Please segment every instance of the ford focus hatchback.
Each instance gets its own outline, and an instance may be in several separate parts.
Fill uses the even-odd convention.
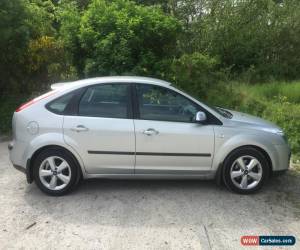
[[[244,194],[252,193],[260,189],[268,178],[275,173],[281,173],[289,168],[290,149],[282,130],[273,124],[259,118],[221,108],[211,107],[195,99],[164,81],[150,78],[138,77],[102,77],[66,83],[53,84],[51,91],[24,104],[15,111],[12,122],[13,132],[13,139],[9,146],[10,158],[14,166],[26,174],[28,183],[35,182],[40,189],[49,195],[62,195],[72,190],[82,178],[124,178],[195,179],[215,179],[225,184],[230,190]]]

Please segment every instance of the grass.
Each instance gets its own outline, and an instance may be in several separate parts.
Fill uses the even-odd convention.
[[[300,81],[296,81],[291,83],[283,82],[276,82],[264,84],[248,85],[243,84],[239,85],[239,87],[242,91],[246,91],[255,96],[264,98],[270,101],[279,96],[283,96],[287,98],[287,101],[292,103],[299,104],[300,104]]]

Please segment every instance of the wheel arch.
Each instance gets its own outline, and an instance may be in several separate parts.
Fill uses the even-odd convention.
[[[81,165],[80,162],[74,154],[73,152],[72,152],[68,149],[60,145],[57,145],[54,144],[50,145],[46,145],[39,148],[35,150],[31,156],[27,161],[26,167],[27,177],[27,181],[28,183],[32,183],[34,179],[33,176],[33,168],[34,162],[37,157],[41,152],[51,149],[57,149],[62,150],[68,153],[73,159],[79,170],[79,174],[80,174],[79,178],[82,178],[84,173]]]
[[[218,166],[216,173],[216,177],[215,178],[218,185],[219,185],[223,184],[223,180],[222,175],[223,171],[224,163],[229,156],[230,155],[234,152],[241,149],[248,148],[253,148],[257,150],[264,155],[265,158],[268,163],[268,167],[270,172],[270,176],[272,175],[273,171],[273,165],[272,160],[270,156],[266,151],[266,150],[259,146],[250,144],[248,145],[243,145],[233,149],[228,153],[227,154],[222,161],[222,162],[219,163]]]

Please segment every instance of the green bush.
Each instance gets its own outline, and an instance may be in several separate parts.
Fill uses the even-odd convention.
[[[294,104],[287,101],[287,97],[279,96],[277,99],[267,105],[263,113],[263,117],[279,125],[283,129],[287,136],[289,140],[290,145],[294,154],[300,155],[300,105]]]
[[[229,97],[230,94],[227,94],[227,98],[231,99],[231,101],[227,107],[257,116],[261,117],[274,123],[281,127],[286,134],[288,138],[293,154],[300,158],[300,103],[293,103],[288,101],[289,97],[284,96],[280,95],[280,90],[278,95],[273,97],[269,99],[261,93],[255,91],[251,91],[251,87],[245,88],[245,84],[242,90],[238,87],[232,89],[233,91],[231,92],[232,98]],[[272,85],[262,85],[262,88],[267,91],[267,86],[274,86]],[[233,97],[237,96],[242,97],[239,99]],[[298,85],[298,90],[300,87],[300,85]],[[236,100],[236,102],[232,101],[232,100]],[[223,101],[226,103],[229,101]]]
[[[11,122],[13,113],[17,107],[23,103],[24,103],[27,98],[26,96],[19,96],[12,95],[8,96],[0,96],[0,104],[1,102],[0,109],[0,135],[6,135],[11,133]]]
[[[201,97],[205,99],[208,97],[208,90],[213,88],[222,80],[224,80],[226,75],[225,72],[220,71],[219,67],[220,63],[218,59],[207,55],[196,52],[192,54],[183,54],[179,59],[174,59],[171,65],[171,78],[174,83],[180,88],[181,88],[195,96]]]
[[[111,2],[103,0],[94,0],[88,6],[82,15],[74,10],[74,6],[69,7],[72,11],[72,15],[62,14],[62,38],[72,50],[74,55],[74,63],[79,71],[79,75],[90,76],[117,75],[131,74],[153,76],[156,72],[158,68],[156,65],[171,57],[175,51],[177,36],[181,28],[180,22],[174,17],[164,14],[160,7],[138,5],[132,1],[116,0]],[[69,22],[75,22],[73,25]]]

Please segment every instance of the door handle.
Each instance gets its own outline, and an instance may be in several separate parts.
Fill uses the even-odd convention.
[[[144,134],[148,136],[160,134],[158,133],[160,132],[152,128],[148,128],[148,129],[143,131],[143,135]]]
[[[82,125],[78,125],[77,127],[73,128],[71,128],[71,130],[77,132],[82,132],[90,130],[89,129]]]

